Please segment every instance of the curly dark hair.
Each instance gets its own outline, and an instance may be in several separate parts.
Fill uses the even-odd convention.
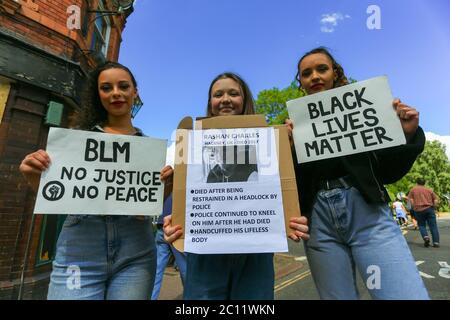
[[[86,86],[83,93],[81,107],[75,114],[73,118],[73,123],[74,127],[84,130],[89,130],[97,124],[102,125],[107,121],[107,112],[103,106],[100,99],[98,89],[98,80],[100,73],[106,70],[115,68],[124,70],[130,75],[133,85],[137,90],[137,83],[131,71],[123,65],[119,63],[110,61],[106,61],[98,66],[89,73]]]
[[[297,65],[297,69],[296,80],[298,81],[299,85],[299,89],[301,88],[300,75],[300,65],[303,59],[308,56],[312,54],[315,54],[320,53],[325,55],[329,58],[332,63],[332,66],[338,78],[334,81],[333,88],[335,88],[343,86],[349,84],[349,82],[347,78],[341,65],[338,63],[336,61],[327,48],[323,47],[319,47],[314,49],[313,49],[302,56],[299,61]]]
[[[242,91],[243,95],[243,110],[242,115],[251,115],[255,114],[255,110],[253,97],[251,92],[248,86],[242,78],[238,75],[234,73],[230,72],[225,72],[218,75],[211,83],[208,92],[207,116],[209,117],[213,116],[212,112],[211,99],[211,93],[213,85],[219,80],[224,79],[232,79],[238,83]]]

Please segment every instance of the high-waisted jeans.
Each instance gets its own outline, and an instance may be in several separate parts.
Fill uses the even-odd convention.
[[[202,255],[198,254],[187,253],[187,269],[184,296],[185,300],[274,300],[274,276],[273,253],[241,254],[206,254]]]
[[[373,299],[429,299],[428,294],[406,241],[399,227],[392,218],[387,204],[368,204],[362,197],[357,189],[350,187],[333,189],[328,191],[322,190],[318,192],[310,218],[310,239],[305,244],[306,253],[313,277],[321,299],[358,299],[359,295],[356,284],[356,269],[358,270]]]
[[[151,292],[153,287],[156,267],[156,256],[154,238],[150,220],[137,218],[132,216],[87,216],[69,215],[66,219],[57,243],[57,249],[49,286],[48,299],[69,300],[85,299],[92,300],[115,300],[122,299],[127,300],[150,299]]]

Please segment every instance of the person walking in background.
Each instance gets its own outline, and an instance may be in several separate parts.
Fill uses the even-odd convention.
[[[422,178],[417,178],[417,185],[410,190],[408,197],[411,203],[419,226],[419,230],[424,241],[424,247],[430,247],[430,238],[427,231],[426,225],[428,224],[431,234],[433,242],[433,247],[437,248],[440,246],[439,241],[439,233],[436,220],[435,208],[438,202],[437,196],[435,194],[431,189],[425,187],[425,180]]]
[[[155,280],[154,287],[152,293],[151,300],[157,300],[159,296],[164,274],[164,271],[168,264],[171,253],[175,258],[175,262],[177,266],[180,273],[180,277],[184,287],[185,282],[186,270],[186,257],[184,253],[178,251],[170,244],[164,240],[163,223],[164,217],[170,215],[172,211],[172,194],[170,194],[164,203],[162,215],[158,218],[157,223],[157,229],[155,239],[157,250],[157,263]]]
[[[392,207],[395,211],[398,222],[400,225],[401,226],[406,226],[407,224],[407,222],[406,209],[401,201],[397,199],[397,200],[393,202]]]

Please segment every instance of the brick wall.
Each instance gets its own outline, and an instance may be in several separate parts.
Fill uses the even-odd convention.
[[[23,299],[45,299],[51,268],[51,264],[35,267],[36,258],[41,230],[42,216],[36,215],[32,224],[35,195],[17,169],[25,155],[45,146],[49,127],[43,125],[49,99],[55,99],[51,92],[20,81],[12,83],[3,116],[0,123],[0,299],[17,299],[28,237],[32,229],[30,245],[25,269]],[[49,53],[80,63],[84,69],[94,65],[94,61],[88,56],[81,55],[81,51],[90,48],[93,26],[91,22],[87,36],[83,37],[81,30],[68,30],[66,24],[68,15],[66,11],[68,6],[74,4],[82,6],[85,0],[22,0],[20,6],[12,0],[2,0],[0,4],[0,30],[7,33]],[[108,50],[107,59],[117,61],[121,39],[121,32],[124,26],[124,16],[112,17],[112,27]],[[62,127],[67,127],[69,116],[72,111],[66,103]],[[89,0],[92,9],[96,8],[96,0]],[[106,1],[109,5],[112,1]],[[113,9],[109,6],[105,9]]]
[[[50,96],[48,92],[23,84],[12,85],[0,129],[0,176],[2,183],[0,190],[0,298],[11,299],[17,298],[19,282],[24,263],[24,258],[29,235],[32,230],[31,239],[24,274],[27,293],[24,297],[45,298],[51,264],[35,267],[36,259],[36,254],[39,244],[42,220],[42,215],[36,215],[32,227],[32,216],[35,200],[35,194],[17,169],[25,155],[45,147],[48,129],[43,123]],[[66,105],[62,126],[66,127],[71,109]]]
[[[86,18],[83,16],[84,0],[35,0],[34,2],[30,0],[23,0],[19,10],[13,14],[0,14],[0,25],[2,29],[5,29],[28,42],[53,54],[69,59],[77,61],[83,58],[82,52],[86,53],[90,48],[94,26],[95,13]],[[118,57],[121,40],[121,33],[125,23],[125,18],[120,15],[110,16],[111,24],[111,33],[107,56],[108,60],[117,61]],[[67,27],[67,20],[71,14],[66,11],[70,5],[76,5],[82,8],[81,13],[81,26],[84,18],[89,20],[89,28],[86,36],[83,36],[81,30],[69,30]],[[97,1],[90,0],[92,10],[97,8]],[[86,55],[90,67],[94,65],[92,58]],[[112,9],[111,1],[107,0],[107,9]]]
[[[0,175],[2,182],[0,192],[0,291],[10,291],[12,283],[20,278],[27,239],[31,223],[31,214],[34,203],[34,195],[17,169],[21,161],[26,154],[42,146],[48,128],[41,126],[49,95],[45,92],[22,85],[12,85],[0,130]],[[26,276],[31,277],[35,258],[31,256],[39,241],[39,228],[35,227],[32,242],[34,248],[31,248]],[[37,217],[35,225],[39,226],[41,217]]]

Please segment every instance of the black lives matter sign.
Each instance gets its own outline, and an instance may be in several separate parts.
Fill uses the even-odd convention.
[[[164,164],[166,153],[166,141],[152,138],[106,134],[56,128],[52,128],[49,134],[47,149],[52,161],[50,168],[42,175],[37,202],[35,208],[35,213],[61,214],[65,213],[94,214],[156,215],[161,213],[163,184],[160,179],[160,171]]]
[[[375,78],[293,100],[287,102],[288,109],[290,117],[294,123],[294,139],[298,161],[300,163],[309,162],[400,145],[405,143],[405,137],[399,120],[392,106],[393,99],[386,76]]]

